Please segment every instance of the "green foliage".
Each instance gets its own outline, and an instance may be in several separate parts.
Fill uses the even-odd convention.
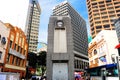
[[[31,52],[29,53],[28,54],[28,58],[27,58],[29,62],[29,66],[33,68],[36,68],[37,59],[35,58],[37,57],[35,53]]]
[[[46,51],[43,51],[37,54],[39,54],[37,57],[37,59],[38,65],[42,66],[46,66]]]
[[[39,75],[43,75],[45,73],[46,69],[46,56],[47,52],[45,51],[41,51],[43,52],[39,52],[37,58],[37,74]]]

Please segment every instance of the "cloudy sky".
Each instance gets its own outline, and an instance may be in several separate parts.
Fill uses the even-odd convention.
[[[27,14],[28,4],[29,0],[1,0],[0,5],[0,19],[1,21],[6,23],[7,22],[11,23],[12,25],[20,27],[24,32],[26,19]],[[47,34],[48,26],[49,18],[52,13],[52,8],[56,5],[66,0],[38,0],[40,4],[41,10],[40,20],[39,33],[39,40],[40,42],[44,42],[47,43]],[[86,7],[86,0],[68,0],[74,9],[86,20],[87,24],[88,24],[87,8]],[[87,26],[88,28],[88,25]]]

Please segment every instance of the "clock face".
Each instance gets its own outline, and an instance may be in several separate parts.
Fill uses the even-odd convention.
[[[63,22],[62,21],[58,21],[57,24],[58,27],[62,27],[63,26]]]

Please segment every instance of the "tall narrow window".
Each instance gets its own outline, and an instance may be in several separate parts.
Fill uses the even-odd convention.
[[[0,50],[0,60],[2,57],[2,52]]]
[[[12,41],[10,39],[10,49],[12,46]]]
[[[14,64],[15,60],[15,56],[13,56],[12,64]]]
[[[15,42],[14,50],[16,50],[17,44]]]
[[[0,41],[1,39],[1,34],[0,36]]]
[[[10,54],[8,53],[6,60],[7,63],[9,63],[10,59]]]

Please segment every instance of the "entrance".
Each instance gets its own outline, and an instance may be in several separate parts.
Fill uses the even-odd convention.
[[[68,64],[66,63],[53,63],[53,71],[52,80],[68,80]]]

